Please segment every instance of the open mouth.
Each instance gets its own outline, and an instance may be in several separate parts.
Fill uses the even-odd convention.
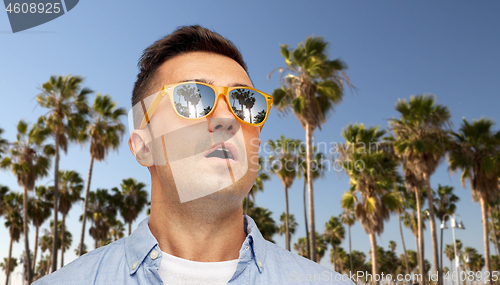
[[[222,143],[215,146],[209,150],[205,156],[207,158],[214,158],[227,159],[236,160],[235,158],[234,151],[234,147],[231,146],[233,145],[225,145]]]

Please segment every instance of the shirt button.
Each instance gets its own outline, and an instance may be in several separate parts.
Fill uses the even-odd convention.
[[[248,250],[249,248],[249,246],[247,246],[246,245],[245,250]]]
[[[261,269],[262,268],[262,264],[258,259],[257,261],[258,265]]]
[[[153,250],[150,255],[151,259],[155,260],[158,256],[158,251],[154,250]]]
[[[138,265],[137,261],[133,264],[132,268],[134,271],[137,267],[137,263]]]

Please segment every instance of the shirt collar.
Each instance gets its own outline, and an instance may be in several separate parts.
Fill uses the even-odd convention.
[[[158,244],[158,242],[151,232],[149,226],[149,215],[139,224],[137,229],[129,236],[125,240],[125,249],[126,261],[129,268],[129,273],[134,274],[148,255],[151,250]],[[248,243],[252,250],[259,272],[262,272],[264,267],[267,250],[266,251],[267,246],[266,241],[258,229],[254,221],[251,217],[245,215],[244,220],[247,236],[243,244],[243,246]]]
[[[266,257],[267,249],[267,241],[263,237],[258,228],[256,224],[252,218],[246,215],[244,217],[245,226],[247,230],[247,237],[244,243],[245,244],[248,240],[254,254],[256,266],[261,274],[264,267]]]
[[[149,253],[158,243],[154,236],[152,234],[149,227],[149,215],[141,222],[136,230],[129,236],[125,240],[125,252],[127,265],[129,266],[129,270],[130,274],[135,273]]]

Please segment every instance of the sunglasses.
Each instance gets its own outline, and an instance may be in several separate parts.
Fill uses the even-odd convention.
[[[216,109],[219,95],[224,95],[226,102],[230,107],[230,111],[238,121],[244,124],[252,126],[260,126],[262,128],[267,118],[273,102],[272,96],[250,87],[234,87],[214,86],[209,84],[198,82],[182,82],[163,86],[160,92],[156,95],[144,116],[139,129],[144,128],[150,120],[162,99],[168,95],[171,105],[178,116],[187,119],[200,119],[209,116]]]

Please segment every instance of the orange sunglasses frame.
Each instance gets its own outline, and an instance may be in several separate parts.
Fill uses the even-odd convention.
[[[263,92],[253,88],[244,86],[229,87],[221,86],[216,86],[200,82],[193,81],[183,82],[163,86],[159,93],[156,96],[147,110],[141,122],[140,129],[144,128],[150,120],[163,98],[168,94],[172,108],[177,115],[185,119],[191,120],[195,120],[207,117],[208,116],[213,113],[217,106],[219,96],[224,95],[227,105],[231,107],[229,93],[236,89],[248,89],[260,93],[266,99],[267,109],[266,116],[263,121],[257,124],[252,124],[245,121],[238,117],[233,110],[229,107],[229,111],[233,114],[238,121],[249,126],[260,126],[261,131],[268,117],[271,108],[273,103],[273,97]],[[207,86],[216,92],[214,106],[208,114],[202,117],[196,118],[187,118],[179,114],[175,107],[174,103],[173,92],[177,86],[183,85],[186,84],[194,84]]]

